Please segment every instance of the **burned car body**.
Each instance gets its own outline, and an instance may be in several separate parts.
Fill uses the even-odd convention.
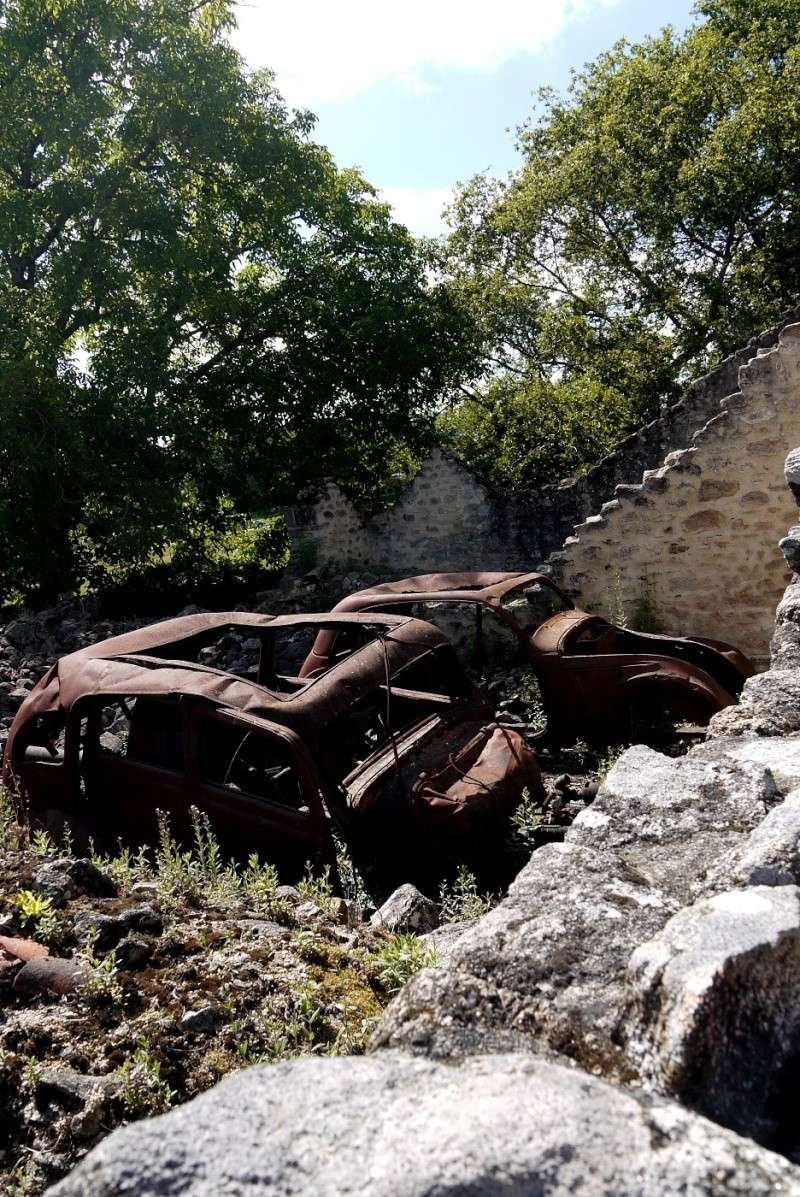
[[[334,828],[399,864],[416,843],[437,839],[436,782],[446,762],[464,756],[464,773],[482,762],[485,772],[470,799],[452,792],[455,834],[480,835],[483,822],[518,801],[523,788],[539,786],[537,763],[521,739],[503,731],[508,751],[498,753],[497,728],[486,727],[487,717],[444,634],[430,624],[396,615],[274,616],[234,612],[191,615],[163,622],[89,646],[58,661],[25,699],[11,727],[4,760],[4,777],[24,798],[34,819],[58,831],[58,820],[69,821],[75,832],[147,841],[156,835],[157,811],[166,812],[179,839],[189,837],[192,807],[207,813],[225,848],[240,856],[254,852],[281,865],[284,876],[297,875],[308,860],[335,868]],[[201,663],[204,648],[234,629],[259,643],[258,663],[251,676],[241,676]],[[283,658],[303,656],[321,632],[333,633],[345,653],[342,661],[318,677],[301,679],[281,670]]]
[[[754,667],[735,647],[714,640],[665,636],[632,631],[580,610],[546,574],[534,573],[462,573],[425,575],[375,586],[347,597],[334,608],[334,612],[398,611],[437,623],[465,648],[478,671],[487,663],[508,664],[522,659],[531,666],[538,680],[551,734],[554,738],[596,737],[614,742],[629,738],[630,722],[652,714],[665,714],[703,724],[717,711],[734,702]],[[341,651],[335,630],[321,631],[300,672],[310,677],[330,667]],[[462,613],[468,612],[471,623],[465,624]],[[462,620],[452,617],[460,609]]]

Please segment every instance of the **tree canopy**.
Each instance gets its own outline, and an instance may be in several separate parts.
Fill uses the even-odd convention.
[[[439,393],[466,369],[472,352],[468,325],[446,289],[427,284],[427,251],[397,224],[357,172],[337,169],[329,154],[312,140],[313,117],[286,109],[269,73],[248,73],[224,36],[233,21],[228,0],[0,0],[0,541],[4,590],[66,589],[89,570],[144,560],[170,543],[202,536],[236,509],[252,511],[296,496],[303,487],[329,475],[364,502],[375,496],[397,462],[425,440]]]
[[[444,257],[455,290],[472,311],[483,337],[485,370],[492,381],[448,415],[442,428],[467,462],[481,466],[487,436],[495,439],[503,472],[495,481],[542,482],[591,464],[577,440],[556,445],[556,453],[531,454],[520,432],[535,440],[546,393],[562,408],[569,396],[558,391],[563,384],[603,412],[590,446],[601,451],[677,395],[681,383],[740,345],[800,299],[800,0],[702,0],[697,9],[703,19],[680,37],[669,29],[635,46],[622,42],[574,75],[568,93],[540,92],[536,112],[518,132],[522,166],[505,181],[479,175],[462,188],[451,211],[453,229]]]

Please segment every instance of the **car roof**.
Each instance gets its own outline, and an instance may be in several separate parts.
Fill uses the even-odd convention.
[[[48,712],[69,710],[77,700],[92,695],[115,694],[160,697],[182,694],[296,728],[330,719],[384,682],[388,665],[390,675],[434,649],[452,650],[447,637],[431,624],[404,616],[336,614],[276,616],[244,612],[210,612],[164,621],[102,641],[61,658],[24,701],[12,726],[12,735],[27,720]],[[341,628],[349,626],[373,628],[378,635],[318,678],[309,680],[300,690],[286,694],[222,670],[165,655],[198,639],[211,639],[230,626],[259,635],[283,628]]]
[[[333,611],[360,610],[371,605],[371,598],[407,596],[409,600],[435,597],[443,600],[460,601],[485,601],[491,599],[500,599],[509,591],[523,584],[541,582],[553,588],[572,607],[571,600],[560,591],[549,576],[539,571],[529,572],[458,572],[427,574],[375,585],[353,593],[342,600],[334,607]]]

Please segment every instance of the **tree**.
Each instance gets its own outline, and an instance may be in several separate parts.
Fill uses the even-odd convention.
[[[452,209],[453,230],[444,255],[454,289],[480,322],[487,371],[506,372],[527,389],[535,379],[605,390],[629,401],[627,428],[654,416],[687,377],[697,374],[770,323],[800,298],[800,2],[793,0],[702,0],[698,11],[705,19],[680,37],[669,29],[637,46],[622,42],[574,76],[567,95],[541,92],[539,110],[519,131],[520,169],[503,182],[479,176],[463,187]],[[469,398],[455,422],[468,423]]]
[[[90,569],[144,561],[170,544],[224,525],[231,510],[244,511],[295,498],[300,488],[329,475],[365,501],[384,483],[388,462],[417,448],[429,432],[437,396],[470,360],[469,326],[445,290],[426,284],[427,255],[356,172],[338,170],[327,152],[311,140],[312,116],[287,110],[268,73],[248,73],[224,36],[233,22],[228,0],[0,0],[0,558],[5,589],[68,588]]]

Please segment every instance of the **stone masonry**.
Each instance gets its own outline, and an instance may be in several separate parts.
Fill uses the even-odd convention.
[[[304,543],[316,562],[367,570],[387,578],[450,570],[534,570],[580,526],[554,565],[583,605],[605,611],[611,596],[621,600],[632,617],[647,588],[666,631],[727,636],[758,657],[765,652],[775,601],[787,578],[774,544],[787,524],[789,498],[777,482],[781,458],[800,438],[797,374],[789,369],[800,308],[688,386],[681,399],[625,440],[586,473],[568,483],[502,494],[491,490],[448,454],[435,450],[392,507],[368,519],[331,483],[316,503],[286,510],[295,548],[295,569],[302,569]],[[715,579],[724,580],[725,602],[721,602]]]
[[[621,605],[630,616],[647,599],[665,630],[730,640],[756,658],[767,653],[776,604],[790,577],[776,542],[778,530],[793,518],[792,497],[780,480],[780,469],[788,447],[800,439],[800,323],[785,327],[775,348],[761,352],[739,371],[739,391],[721,401],[719,412],[695,433],[688,448],[669,453],[662,467],[645,472],[642,484],[617,486],[614,497],[580,525],[551,560],[557,579],[589,609],[601,611]]]

